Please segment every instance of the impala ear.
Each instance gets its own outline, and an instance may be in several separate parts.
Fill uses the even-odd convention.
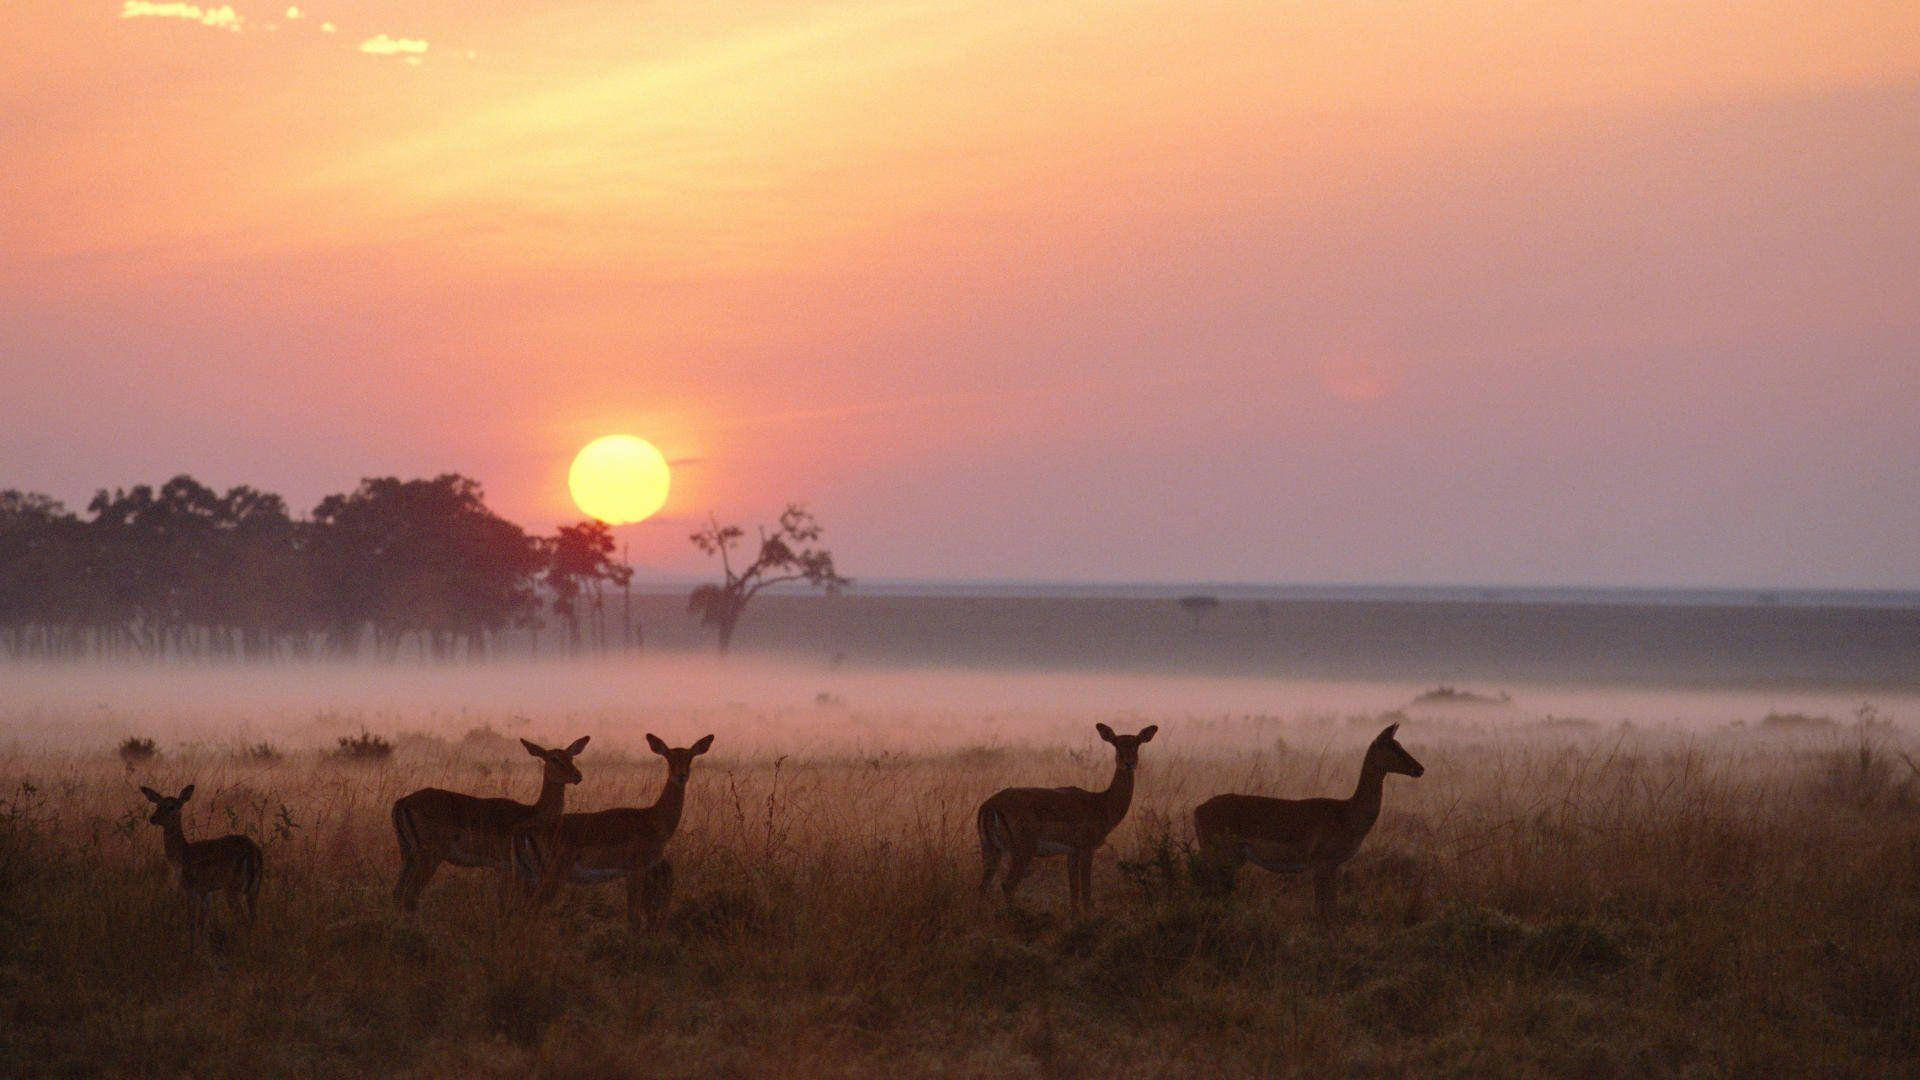
[[[150,788],[142,785],[139,790],[150,801],[157,804],[163,801],[163,797],[158,793]]]
[[[1104,723],[1096,723],[1096,729],[1099,735],[1102,740],[1111,743],[1115,743],[1115,735],[1112,729]]]
[[[545,752],[541,747],[522,737],[520,741],[528,753],[533,756],[545,758]]]
[[[582,736],[569,745],[567,752],[570,756],[579,754],[588,744],[590,736]]]
[[[189,784],[183,789],[178,797],[180,802],[184,803],[192,798],[195,788],[195,784]]]
[[[658,755],[665,756],[668,750],[666,743],[653,733],[647,733],[645,737],[648,745],[651,750]]]
[[[693,754],[697,756],[706,753],[711,747],[714,741],[715,736],[712,734],[708,734],[692,745],[691,749]]]
[[[1381,742],[1393,740],[1400,725],[1397,721],[1386,728],[1377,736],[1376,741]]]
[[[1150,741],[1157,732],[1157,725],[1149,725],[1138,734],[1137,738],[1137,742],[1143,744]]]

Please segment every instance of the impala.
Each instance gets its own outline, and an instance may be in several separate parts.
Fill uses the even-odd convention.
[[[1158,728],[1152,724],[1133,736],[1118,736],[1103,722],[1095,725],[1101,739],[1115,747],[1115,771],[1107,789],[1096,793],[1075,787],[1003,789],[984,801],[976,815],[984,870],[978,890],[984,895],[1003,857],[1011,859],[1001,884],[1004,896],[1010,901],[1035,856],[1066,855],[1071,907],[1078,911],[1090,903],[1092,854],[1129,811],[1140,746],[1151,740]]]
[[[516,869],[523,880],[538,882],[533,901],[536,907],[549,902],[562,881],[589,884],[626,879],[628,891],[628,920],[636,930],[644,923],[649,931],[657,927],[671,892],[673,871],[662,853],[679,825],[692,761],[709,750],[715,738],[710,733],[687,748],[671,748],[651,732],[645,736],[650,749],[667,760],[668,776],[654,804],[645,808],[620,808],[591,813],[565,813],[553,829],[524,832],[515,840]]]
[[[1332,918],[1337,869],[1354,854],[1379,817],[1385,776],[1391,772],[1418,778],[1425,768],[1396,741],[1397,723],[1385,728],[1368,746],[1354,794],[1348,799],[1324,798],[1293,800],[1238,794],[1222,794],[1203,802],[1193,814],[1202,855],[1216,872],[1223,887],[1230,889],[1240,864],[1247,861],[1274,873],[1314,872],[1316,914],[1324,920]]]
[[[175,870],[178,886],[187,899],[190,913],[189,952],[195,951],[207,931],[213,892],[223,891],[236,915],[244,902],[245,922],[251,926],[257,914],[257,896],[263,865],[261,849],[252,839],[238,833],[192,843],[185,838],[181,819],[182,809],[194,793],[195,785],[189,784],[175,797],[164,796],[144,785],[139,790],[156,807],[148,821],[162,829],[165,855]]]
[[[565,748],[547,749],[522,738],[526,752],[542,761],[543,783],[537,800],[531,805],[504,798],[483,798],[436,788],[422,788],[394,802],[392,820],[404,863],[395,890],[395,900],[404,910],[415,910],[419,895],[443,861],[459,866],[491,868],[501,874],[501,901],[504,906],[512,893],[512,838],[516,833],[556,824],[563,813],[565,785],[580,783],[582,777],[573,760],[590,741],[585,735]]]

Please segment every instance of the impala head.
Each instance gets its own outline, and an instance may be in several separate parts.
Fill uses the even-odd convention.
[[[687,782],[693,758],[706,753],[714,742],[714,735],[710,734],[696,741],[690,748],[669,748],[663,740],[648,732],[646,739],[650,749],[667,760],[669,781]]]
[[[165,796],[143,785],[140,790],[149,801],[155,804],[155,809],[149,819],[149,823],[158,826],[165,826],[171,821],[178,821],[183,807],[191,798],[196,786],[190,783],[176,797]]]
[[[1399,724],[1395,723],[1389,726],[1378,735],[1368,749],[1367,760],[1370,764],[1377,764],[1385,773],[1398,773],[1418,778],[1424,773],[1424,767],[1397,742],[1396,735]]]
[[[524,738],[520,740],[529,754],[543,761],[543,778],[547,781],[568,784],[577,784],[584,778],[572,760],[588,745],[589,737],[583,736],[565,748],[544,748]]]
[[[1139,746],[1151,740],[1157,731],[1157,725],[1150,725],[1143,729],[1137,735],[1126,736],[1116,735],[1110,727],[1103,723],[1097,723],[1096,729],[1101,739],[1113,745],[1116,751],[1116,763],[1121,769],[1131,770],[1137,767]]]

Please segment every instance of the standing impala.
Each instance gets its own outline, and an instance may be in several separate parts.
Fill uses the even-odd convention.
[[[394,802],[392,820],[404,863],[395,890],[395,899],[405,911],[415,910],[420,893],[443,861],[459,866],[492,868],[500,873],[502,905],[511,895],[513,834],[557,823],[563,812],[565,785],[580,783],[582,777],[573,760],[590,741],[585,735],[564,749],[547,749],[522,738],[526,752],[542,761],[543,783],[537,800],[530,805],[503,798],[483,798],[436,788],[422,788]]]
[[[672,888],[672,869],[662,854],[680,822],[692,760],[708,751],[715,740],[711,733],[686,748],[671,748],[651,732],[645,736],[650,750],[666,759],[669,774],[653,806],[642,808],[623,808],[563,815],[554,829],[521,833],[515,845],[516,867],[521,879],[539,882],[532,902],[539,907],[550,900],[563,880],[580,884],[593,884],[626,878],[628,889],[628,920],[636,930],[644,923],[649,931],[657,927]]]
[[[1101,738],[1115,748],[1115,772],[1106,790],[1096,793],[1075,787],[1002,789],[982,804],[976,817],[984,869],[979,888],[984,895],[1003,857],[1011,858],[1001,885],[1004,896],[1010,901],[1035,856],[1066,855],[1071,908],[1079,911],[1090,903],[1092,855],[1127,813],[1132,799],[1139,746],[1151,740],[1158,728],[1152,724],[1133,736],[1118,736],[1104,722],[1095,726]]]
[[[1247,861],[1276,874],[1313,870],[1317,916],[1324,920],[1332,918],[1337,869],[1354,854],[1379,817],[1385,776],[1391,772],[1418,778],[1425,770],[1396,740],[1397,723],[1384,729],[1367,748],[1355,793],[1348,799],[1320,798],[1293,800],[1227,793],[1209,799],[1194,810],[1194,820],[1201,853],[1219,875],[1221,885],[1230,889],[1240,864]]]
[[[177,884],[189,903],[189,952],[195,951],[207,931],[213,891],[224,891],[231,907],[237,914],[244,899],[245,920],[250,927],[257,916],[257,896],[263,865],[261,849],[252,839],[237,833],[195,843],[186,840],[181,819],[182,807],[191,799],[196,785],[188,784],[177,796],[169,797],[143,786],[139,790],[156,806],[148,822],[163,829],[164,853],[176,872]]]

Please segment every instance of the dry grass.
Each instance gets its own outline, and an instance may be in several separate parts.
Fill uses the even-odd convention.
[[[1689,736],[1642,729],[1488,729],[1410,722],[1401,738],[1429,768],[1424,780],[1390,779],[1385,817],[1346,877],[1344,925],[1332,933],[1309,924],[1306,884],[1248,873],[1230,905],[1204,900],[1189,887],[1184,857],[1190,807],[1218,790],[1344,794],[1371,728],[1328,719],[1158,717],[1164,736],[1146,750],[1135,808],[1095,867],[1096,915],[1069,920],[1059,859],[1045,862],[1015,910],[976,901],[971,813],[982,797],[1006,783],[1104,783],[1109,760],[1089,732],[1053,751],[995,745],[798,758],[761,750],[717,710],[673,719],[676,743],[716,726],[732,731],[694,768],[687,817],[671,851],[680,878],[668,929],[652,938],[627,933],[616,888],[580,889],[542,920],[496,919],[487,884],[470,871],[443,869],[412,920],[388,903],[397,861],[386,810],[395,797],[425,783],[529,798],[536,768],[513,744],[484,729],[463,740],[398,735],[388,762],[343,762],[318,749],[268,756],[202,746],[178,748],[131,770],[112,751],[0,753],[0,1073],[561,1075],[1766,1074],[1902,1073],[1920,1050],[1920,812],[1896,729],[1779,739],[1753,731]],[[190,778],[202,793],[187,810],[190,836],[244,829],[267,847],[262,926],[200,964],[179,958],[185,927],[134,784],[176,785]],[[574,807],[649,803],[663,772],[656,757],[597,734]]]

